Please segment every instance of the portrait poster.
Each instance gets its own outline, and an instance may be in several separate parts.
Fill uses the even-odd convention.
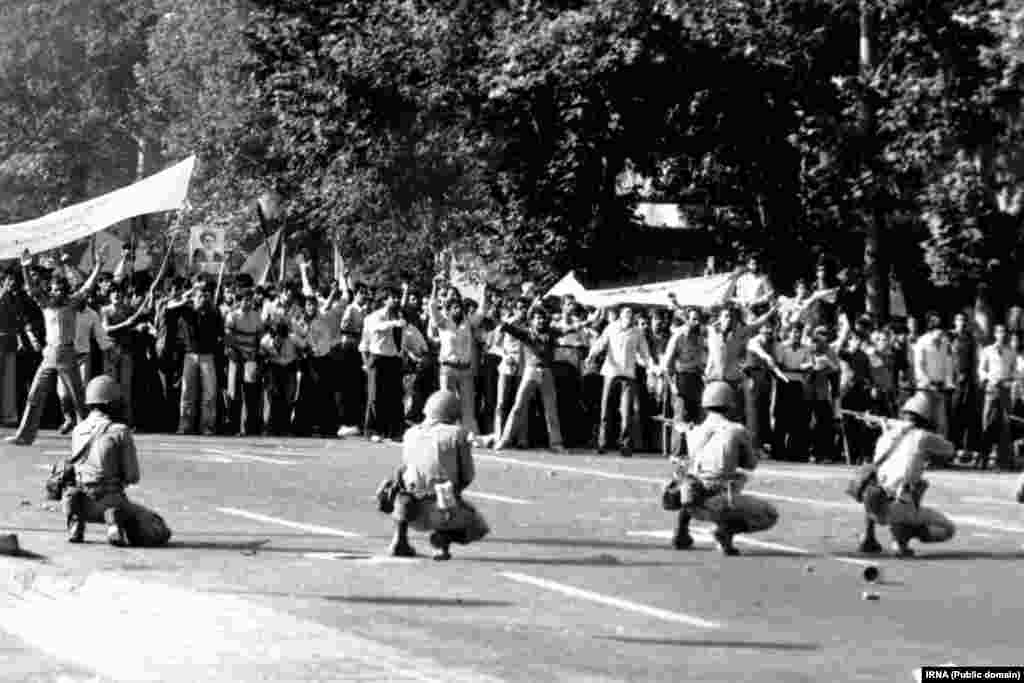
[[[188,251],[190,258],[190,268],[192,272],[207,273],[215,275],[220,271],[221,265],[225,259],[225,228],[191,227]]]

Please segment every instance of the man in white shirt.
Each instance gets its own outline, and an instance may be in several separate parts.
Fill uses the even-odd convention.
[[[472,439],[480,433],[476,417],[476,391],[473,359],[476,331],[483,317],[480,313],[467,319],[461,299],[449,298],[442,310],[438,300],[438,288],[443,280],[443,276],[435,276],[431,296],[429,300],[430,321],[440,343],[439,357],[439,381],[441,390],[452,392],[459,397],[462,408],[462,425]],[[482,309],[487,309],[486,290]]]
[[[1003,323],[994,326],[994,343],[984,348],[980,353],[978,370],[979,386],[984,396],[982,420],[981,455],[977,460],[977,465],[984,468],[991,452],[995,450],[996,460],[1000,467],[1010,466],[1011,452],[1011,437],[1009,419],[1011,405],[1010,394],[1016,368],[1016,353],[1007,345],[1007,328]]]
[[[954,380],[954,366],[952,347],[942,327],[941,317],[936,312],[929,312],[926,318],[928,331],[917,340],[913,352],[914,374],[918,391],[923,391],[927,393],[935,406],[934,415],[937,433],[945,437],[948,432],[948,398],[955,387]]]
[[[383,307],[366,317],[360,349],[365,355],[367,378],[367,402],[363,435],[378,443],[383,438],[399,439],[404,429],[402,340],[406,323],[399,306],[400,298],[397,290],[387,287]]]
[[[760,264],[757,256],[752,255],[748,258],[746,271],[738,277],[735,287],[734,303],[742,307],[746,313],[746,319],[748,323],[752,321],[756,315],[762,313],[764,309],[771,301],[774,296],[774,289],[768,277],[760,269]]]
[[[813,350],[803,342],[804,325],[797,321],[787,329],[785,340],[776,345],[774,352],[775,361],[786,380],[776,383],[775,389],[773,457],[778,460],[805,461],[808,456],[808,439],[810,423],[810,406],[806,397],[808,374],[806,367],[813,362]]]
[[[598,454],[608,448],[608,434],[611,418],[612,403],[617,393],[619,400],[620,435],[619,440],[620,452],[623,457],[630,457],[632,453],[633,408],[636,400],[637,362],[656,372],[644,332],[632,325],[633,313],[631,307],[625,306],[620,310],[617,322],[609,326],[591,349],[589,356],[591,360],[603,352],[607,353],[601,372],[604,379],[598,446]]]

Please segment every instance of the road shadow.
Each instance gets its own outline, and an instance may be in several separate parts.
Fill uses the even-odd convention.
[[[517,604],[510,601],[469,598],[455,598],[414,596],[348,595],[304,593],[280,591],[238,590],[204,590],[205,593],[221,595],[256,596],[275,598],[291,598],[320,600],[337,603],[388,605],[396,606],[449,607],[511,607]]]
[[[743,641],[687,639],[672,639],[614,636],[595,636],[596,639],[631,644],[702,648],[717,648],[767,650],[792,651],[817,651],[822,649],[821,645],[817,643]]]
[[[477,599],[471,598],[435,598],[408,596],[324,596],[324,599],[330,602],[399,606],[428,607],[510,607],[517,604],[509,601]]]
[[[888,559],[900,560],[909,563],[915,563],[933,561],[958,560],[984,560],[1011,561],[1024,559],[1024,552],[1017,551],[1005,552],[963,551],[948,551],[930,552],[918,550],[915,556],[907,558],[892,557]]]
[[[464,562],[553,566],[590,566],[597,567],[601,566],[612,567],[653,567],[676,566],[681,563],[662,561],[623,561],[618,558],[612,557],[551,558],[509,557],[490,557],[471,556],[454,558]]]
[[[502,543],[516,545],[549,546],[583,548],[594,548],[628,550],[671,550],[670,542],[655,543],[633,542],[591,539],[528,538],[512,538],[490,537],[483,540],[483,544],[495,544]]]
[[[262,550],[265,545],[271,542],[270,538],[256,541],[226,542],[202,541],[171,541],[165,547],[169,549],[217,550],[227,550],[231,551],[250,550]]]

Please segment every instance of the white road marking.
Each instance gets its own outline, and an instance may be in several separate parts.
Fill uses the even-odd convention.
[[[721,629],[721,624],[697,617],[652,607],[627,600],[601,594],[560,583],[516,572],[502,572],[501,576],[517,582],[527,584],[573,597],[591,601],[624,610],[643,614],[659,619],[707,629]]]
[[[42,470],[49,471],[52,469],[52,465],[38,464],[37,463],[36,468]]]
[[[465,491],[465,495],[471,498],[477,498],[499,502],[520,505],[529,505],[534,503],[528,500],[503,496],[472,490],[469,491]]]
[[[58,450],[46,450],[42,451],[42,455],[70,455],[69,449],[62,449]]]
[[[949,519],[958,524],[983,528],[998,531],[1014,533],[1024,533],[1024,527],[1017,525],[1007,524],[993,520],[971,516],[951,515],[947,515]]]
[[[259,679],[294,680],[310,676],[319,680],[383,680],[424,683],[458,680],[496,682],[495,678],[465,670],[459,671],[380,643],[283,612],[242,596],[199,592],[107,573],[92,574],[78,589],[39,579],[25,592],[0,602],[0,626],[39,650],[109,679],[138,681],[189,680],[216,683]],[[121,643],[116,656],[110,656],[109,634],[117,631]],[[66,618],[70,614],[90,614],[90,627],[82,630],[80,621]]]
[[[229,450],[209,448],[202,449],[202,451],[211,453],[225,457],[264,463],[289,466],[299,464],[293,461],[284,460],[244,454]]]
[[[362,534],[316,525],[310,525],[251,512],[235,508],[225,507],[218,507],[217,510],[225,514],[236,516],[256,521],[288,527],[311,532],[316,534],[336,536],[350,538],[362,538]]]
[[[735,544],[761,548],[805,556],[816,556],[811,550],[799,547],[764,541],[742,535],[734,537]],[[642,537],[648,537],[668,540],[674,536],[674,530],[654,530],[652,531],[633,531],[627,532],[627,536]],[[822,558],[859,566],[878,565],[877,561],[828,555],[820,555]],[[703,542],[714,542],[710,528],[691,528],[691,535]]]
[[[961,498],[962,501],[967,503],[986,504],[990,504],[1011,506],[1015,507],[1021,505],[1014,500],[985,497],[977,497],[969,496]]]
[[[646,483],[663,484],[665,479],[646,477],[608,472],[596,469],[584,468],[510,458],[501,456],[481,454],[474,454],[474,459],[478,460],[489,461],[518,465],[530,468],[583,474],[602,478],[626,481],[634,481]]]
[[[624,498],[612,497],[600,499],[602,503],[629,504],[647,504],[651,503],[652,498],[632,498],[626,497]]]

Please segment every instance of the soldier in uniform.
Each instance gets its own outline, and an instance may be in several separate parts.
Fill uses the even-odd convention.
[[[393,556],[411,557],[416,554],[408,539],[408,530],[411,525],[415,530],[432,532],[429,541],[436,550],[435,560],[450,560],[450,543],[467,544],[483,538],[489,531],[487,524],[474,507],[462,500],[462,492],[474,481],[475,469],[467,432],[459,424],[461,417],[461,402],[455,393],[447,391],[437,391],[429,398],[424,408],[425,421],[407,431],[404,438],[401,475],[401,494],[397,495],[393,516],[397,529],[389,551]]]
[[[72,453],[69,462],[75,466],[75,485],[64,492],[63,503],[69,533],[68,542],[83,543],[87,522],[106,523],[108,543],[117,546],[156,546],[166,544],[172,534],[160,516],[144,507],[130,501],[125,494],[125,487],[140,482],[140,472],[132,431],[124,424],[113,420],[112,413],[119,400],[119,386],[110,376],[102,375],[91,380],[85,390],[85,403],[90,412],[85,420],[76,426],[72,434]]]
[[[879,439],[876,445],[873,461],[877,472],[877,481],[866,488],[863,495],[866,514],[865,533],[859,548],[861,552],[875,554],[883,551],[875,535],[875,524],[889,525],[894,543],[894,551],[901,556],[914,555],[908,543],[915,538],[928,544],[949,541],[955,533],[954,523],[934,509],[922,507],[921,502],[927,483],[922,476],[930,456],[947,462],[954,454],[954,446],[936,432],[934,413],[935,407],[926,394],[918,393],[908,399],[901,409],[901,420],[893,424]]]
[[[740,554],[733,544],[734,534],[751,533],[769,529],[777,523],[778,513],[771,504],[741,493],[748,476],[739,470],[754,470],[758,460],[748,429],[727,417],[734,408],[736,399],[734,390],[725,381],[710,382],[703,391],[701,403],[707,414],[703,422],[687,434],[687,444],[690,461],[681,483],[686,492],[679,514],[673,545],[678,550],[691,548],[694,540],[688,531],[691,517],[716,524],[713,535],[723,554],[730,556]]]

